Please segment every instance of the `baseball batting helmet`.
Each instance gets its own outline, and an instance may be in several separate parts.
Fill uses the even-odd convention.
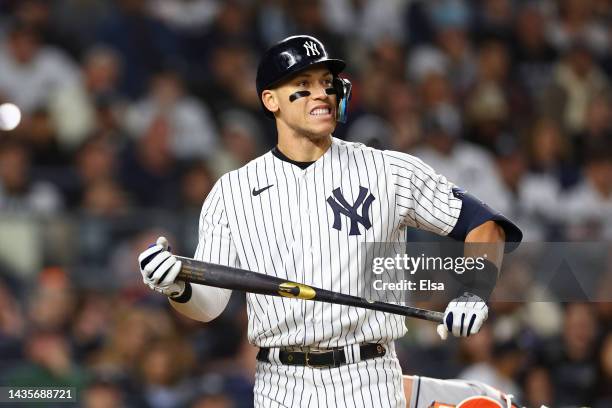
[[[286,38],[269,48],[265,53],[260,61],[257,71],[256,85],[259,98],[265,113],[270,117],[275,117],[263,104],[261,97],[263,90],[271,89],[278,85],[295,74],[308,68],[315,64],[324,63],[334,76],[334,87],[338,96],[338,102],[337,117],[338,121],[345,122],[346,118],[346,110],[351,92],[351,84],[347,79],[339,78],[338,75],[346,66],[345,62],[339,59],[330,58],[322,42],[312,36],[304,35],[297,35]]]

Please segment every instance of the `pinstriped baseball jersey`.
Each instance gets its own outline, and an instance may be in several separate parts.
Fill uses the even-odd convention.
[[[378,150],[332,138],[332,145],[323,156],[304,169],[268,152],[239,169],[226,174],[220,178],[204,203],[200,220],[199,243],[195,257],[202,260],[246,269],[338,292],[359,296],[364,284],[364,273],[360,252],[363,242],[405,242],[405,226],[412,226],[445,235],[452,230],[459,216],[462,201],[452,194],[452,184],[417,158],[403,153]],[[261,347],[298,346],[338,347],[365,342],[387,342],[403,336],[406,332],[402,317],[348,306],[252,294],[247,294],[248,322],[248,336],[251,343]]]

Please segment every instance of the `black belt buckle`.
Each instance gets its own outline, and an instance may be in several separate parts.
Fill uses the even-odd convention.
[[[336,365],[335,357],[335,353],[332,352],[333,363],[331,364],[324,364],[320,365],[314,364],[310,364],[310,360],[309,358],[311,354],[323,354],[326,352],[314,352],[306,350],[304,354],[305,354],[305,364],[307,367],[314,368],[319,368],[317,369],[324,368],[335,367]]]

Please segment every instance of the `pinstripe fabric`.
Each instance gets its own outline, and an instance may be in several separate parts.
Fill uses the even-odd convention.
[[[254,397],[256,407],[343,407],[358,408],[362,407],[387,408],[405,407],[406,403],[403,390],[402,372],[393,349],[383,357],[347,365],[332,369],[322,369],[257,362]]]
[[[240,267],[240,263],[237,255],[236,246],[236,242],[232,239],[224,197],[223,186],[220,182],[213,187],[203,205],[199,222],[199,238],[198,245],[196,249],[195,258],[234,267]]]
[[[407,154],[378,150],[332,138],[332,146],[321,158],[305,169],[279,159],[269,152],[239,169],[224,175],[216,184],[203,206],[200,224],[200,238],[196,258],[260,272],[346,294],[361,295],[364,284],[361,244],[365,242],[395,243],[400,249],[405,243],[404,228],[408,225],[446,235],[452,230],[460,213],[461,201],[451,194],[453,185],[420,160]],[[402,317],[340,305],[248,294],[248,338],[251,343],[263,347],[299,346],[338,347],[366,342],[390,343],[406,333]],[[297,390],[307,390],[300,397],[300,406],[312,397],[311,406],[373,406],[389,400],[389,395],[401,395],[401,371],[396,361],[386,357],[331,370],[316,370],[259,363],[255,391],[256,403],[261,406],[296,406]],[[335,214],[329,199],[339,202],[333,191],[338,188],[346,203],[353,206],[364,188],[373,196],[367,215],[372,227],[357,222],[358,234],[351,234],[351,219],[345,214]],[[364,206],[355,209],[359,215],[363,215]],[[252,192],[270,187],[256,195]]]

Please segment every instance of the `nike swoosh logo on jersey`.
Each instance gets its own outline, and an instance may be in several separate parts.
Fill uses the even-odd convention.
[[[257,196],[266,190],[270,188],[275,185],[270,185],[261,189],[257,190],[254,188],[253,187],[252,194],[253,196]]]

